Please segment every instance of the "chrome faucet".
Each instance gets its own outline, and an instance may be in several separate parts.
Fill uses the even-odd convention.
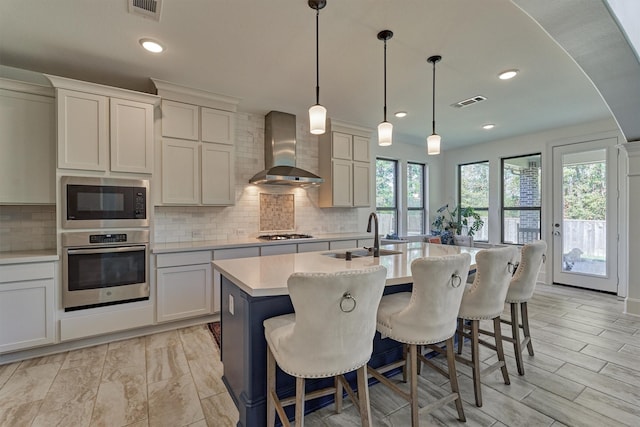
[[[373,211],[369,216],[368,221],[367,232],[371,232],[371,221],[373,217],[374,223],[374,244],[373,248],[369,248],[369,250],[373,249],[373,257],[379,257],[380,252],[379,231],[378,215]]]

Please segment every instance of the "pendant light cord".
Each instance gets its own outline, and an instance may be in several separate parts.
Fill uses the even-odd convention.
[[[433,74],[432,95],[433,93],[432,100],[432,134],[436,135],[435,126],[435,83],[436,61],[433,61]]]
[[[385,38],[384,43],[384,122],[388,121],[387,120],[387,41]]]
[[[319,45],[319,7],[316,10],[316,104],[320,105],[319,100]]]

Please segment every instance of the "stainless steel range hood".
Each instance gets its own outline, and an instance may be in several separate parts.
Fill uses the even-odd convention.
[[[255,184],[267,184],[300,186],[317,185],[325,181],[324,179],[308,171],[296,167],[296,116],[288,113],[272,111],[265,116],[265,169],[252,177],[249,182]]]

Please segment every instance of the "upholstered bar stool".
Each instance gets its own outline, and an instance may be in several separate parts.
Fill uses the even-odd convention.
[[[335,394],[336,411],[341,412],[343,386],[360,412],[363,427],[370,425],[370,412],[366,365],[373,351],[373,340],[376,330],[376,312],[386,283],[386,267],[376,266],[365,269],[345,271],[336,273],[293,273],[288,280],[288,288],[295,313],[266,319],[263,323],[267,345],[267,426],[274,426],[276,410],[283,425],[290,425],[283,407],[295,403],[295,422],[297,427],[304,426],[304,400]],[[276,390],[276,363],[285,373],[296,377],[296,398],[279,399]],[[312,392],[305,396],[305,378],[326,378],[335,377],[334,386]],[[357,370],[357,397],[342,374]]]
[[[413,287],[411,292],[402,292],[384,296],[380,303],[377,316],[377,329],[383,335],[408,346],[408,358],[377,369],[368,366],[369,373],[392,390],[410,402],[412,426],[419,426],[419,414],[429,412],[454,400],[460,421],[465,421],[461,398],[459,394],[455,362],[453,337],[456,331],[456,319],[465,285],[470,263],[470,254],[465,253],[451,256],[415,259],[411,265]],[[418,401],[417,379],[419,362],[424,363],[449,379],[452,393],[420,409]],[[409,393],[405,392],[383,375],[387,372],[403,365],[404,380],[406,381],[406,365],[408,365],[410,380]],[[447,356],[448,370],[446,371],[423,356],[418,349],[423,345]],[[445,342],[446,349],[434,344]]]
[[[521,258],[515,273],[510,282],[506,297],[506,303],[510,304],[510,320],[501,319],[502,323],[510,324],[512,328],[512,337],[503,336],[504,340],[513,343],[517,366],[519,375],[524,375],[524,367],[522,353],[525,346],[527,347],[529,355],[533,356],[534,352],[529,328],[527,303],[532,297],[535,287],[539,271],[545,259],[547,247],[546,242],[540,240],[524,245],[521,250]],[[522,328],[524,337],[521,342],[520,333],[520,328]]]
[[[474,390],[476,405],[482,407],[481,383],[480,378],[482,374],[486,374],[501,369],[505,384],[510,384],[509,378],[504,356],[500,326],[500,315],[503,311],[505,298],[515,266],[518,253],[515,247],[504,247],[481,250],[477,253],[475,258],[477,267],[475,278],[472,284],[466,286],[458,315],[458,328],[457,332],[458,346],[458,355],[456,359],[472,368],[473,374]],[[481,372],[479,356],[479,343],[497,351],[498,361]],[[469,338],[471,342],[471,360],[461,357],[464,338]],[[493,332],[479,329],[480,320],[493,320]],[[495,337],[495,345],[479,338],[481,333]]]

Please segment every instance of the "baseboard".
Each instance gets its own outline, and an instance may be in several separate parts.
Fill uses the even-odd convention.
[[[627,314],[640,317],[640,299],[633,298],[629,297],[628,296],[625,300],[624,313]]]

